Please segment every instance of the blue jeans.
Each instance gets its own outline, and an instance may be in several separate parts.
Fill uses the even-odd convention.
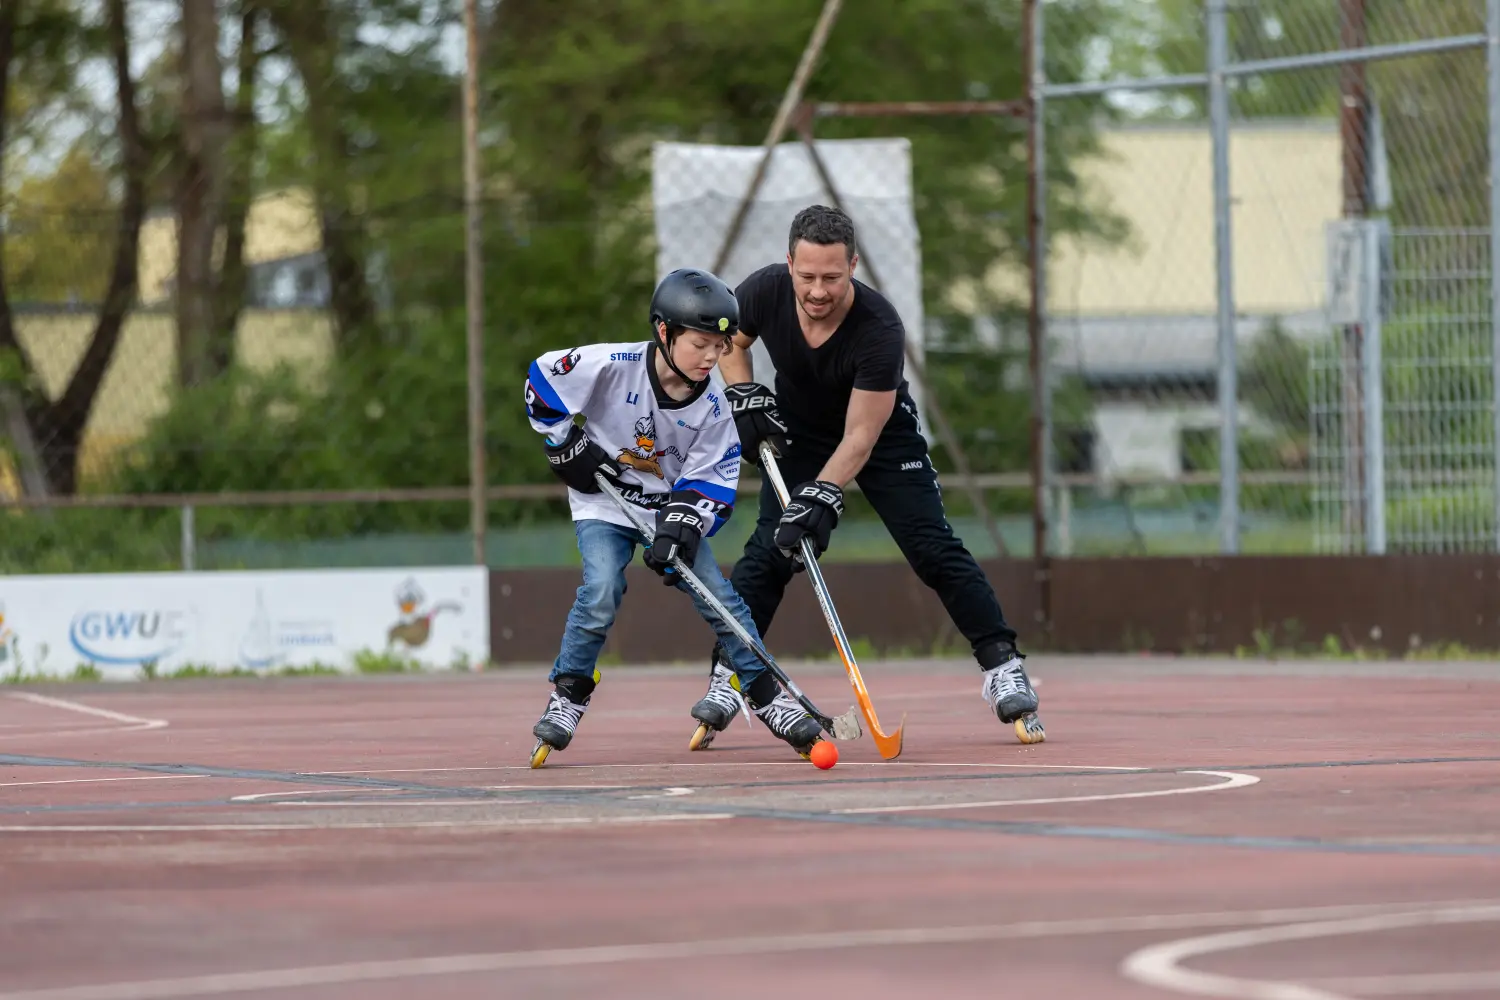
[[[636,545],[645,545],[645,538],[636,530],[597,519],[575,520],[575,529],[583,564],[583,580],[567,618],[559,655],[548,678],[553,683],[565,675],[591,676],[626,590],[625,569],[632,560]],[[689,594],[700,616],[711,625],[721,641],[744,691],[766,670],[763,664],[749,651],[711,608],[680,579],[675,588]],[[700,544],[692,571],[756,642],[762,641],[745,603],[722,575],[706,539]]]

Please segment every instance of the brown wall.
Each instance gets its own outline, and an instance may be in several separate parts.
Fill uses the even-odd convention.
[[[1278,649],[1321,644],[1333,635],[1344,650],[1362,647],[1399,653],[1409,648],[1456,642],[1480,651],[1500,650],[1500,555],[1412,555],[1380,557],[1251,556],[1066,559],[1052,563],[1053,636],[1050,642],[1038,632],[1039,588],[1030,562],[997,559],[983,564],[1025,649],[1091,652],[1154,650],[1161,652],[1232,652],[1236,646],[1255,647],[1259,629]],[[934,593],[923,586],[904,563],[830,564],[823,569],[847,635],[886,652],[926,653],[938,646],[965,648]],[[493,571],[491,581],[492,656],[497,664],[551,662],[580,577],[577,569]],[[651,572],[636,564],[628,572],[628,591],[605,651],[627,661],[705,661],[714,637],[695,615],[686,596],[663,586]],[[809,584],[801,575],[793,580],[766,640],[773,655],[789,657],[832,654],[831,641]]]

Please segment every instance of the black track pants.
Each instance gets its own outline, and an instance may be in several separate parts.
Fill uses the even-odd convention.
[[[954,624],[976,651],[995,644],[1015,649],[1017,634],[1007,623],[996,595],[984,572],[947,522],[937,475],[928,456],[927,443],[912,419],[907,427],[898,415],[882,436],[856,481],[921,582],[936,592]],[[732,573],[731,583],[747,605],[761,635],[765,637],[793,573],[792,562],[775,547],[773,538],[783,507],[763,469],[757,525]],[[789,490],[818,475],[833,449],[816,446],[794,436],[787,455],[777,462]],[[837,547],[839,531],[835,528],[830,546]]]

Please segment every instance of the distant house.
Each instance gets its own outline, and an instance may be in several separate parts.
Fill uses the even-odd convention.
[[[328,285],[320,251],[321,237],[315,205],[310,194],[296,189],[265,193],[254,202],[247,219],[245,256],[249,270],[249,290],[237,333],[236,352],[242,364],[267,368],[286,360],[317,370],[330,356],[332,337],[327,313]],[[130,314],[86,431],[80,461],[85,482],[117,460],[118,449],[139,439],[151,420],[165,411],[177,379],[175,318],[172,311],[177,239],[175,214],[168,209],[149,213],[139,236],[138,305]],[[86,347],[97,317],[93,309],[70,303],[30,304],[16,316],[18,337],[50,395],[60,394]],[[7,456],[0,454],[0,493],[14,494],[19,487]]]
[[[1047,316],[1053,369],[1080,377],[1091,389],[1096,405],[1092,427],[1078,431],[1086,460],[1064,471],[1092,472],[1107,478],[1137,475],[1170,478],[1189,470],[1183,440],[1217,436],[1217,313],[1211,139],[1205,124],[1156,123],[1104,128],[1102,135],[1103,156],[1077,165],[1096,200],[1128,220],[1133,238],[1118,248],[1071,238],[1051,239],[1047,278]],[[1230,146],[1234,288],[1239,354],[1275,318],[1295,337],[1325,333],[1325,226],[1342,214],[1341,149],[1337,123],[1331,120],[1259,121],[1234,123]],[[1024,300],[1025,271],[996,270],[992,287]],[[1241,426],[1255,427],[1256,416],[1241,406]]]
[[[246,224],[245,258],[250,275],[246,306],[253,309],[325,308],[329,302],[329,286],[321,250],[321,235],[316,204],[310,192],[303,189],[284,189],[263,194],[253,202]],[[144,223],[140,238],[139,293],[142,306],[170,308],[176,265],[176,216],[170,208],[153,212]]]

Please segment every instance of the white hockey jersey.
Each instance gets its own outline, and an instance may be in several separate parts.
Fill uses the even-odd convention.
[[[693,503],[714,513],[706,532],[711,537],[732,513],[739,478],[741,443],[723,392],[724,382],[717,369],[684,401],[671,400],[661,389],[655,369],[656,341],[645,340],[634,343],[600,343],[546,353],[530,364],[525,390],[527,414],[533,428],[558,443],[565,437],[576,414],[585,417],[585,432],[627,470],[625,481],[640,488],[623,495],[646,509],[663,506],[675,491],[688,491]],[[630,527],[629,518],[606,493],[587,494],[568,489],[573,520],[599,519]]]

